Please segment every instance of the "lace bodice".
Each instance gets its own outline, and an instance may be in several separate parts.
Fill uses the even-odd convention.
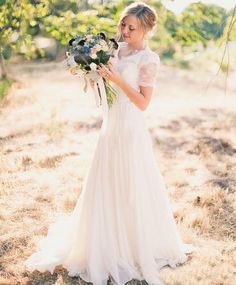
[[[159,56],[148,47],[133,54],[121,57],[119,57],[119,52],[120,48],[128,44],[124,42],[120,42],[119,47],[116,52],[113,66],[121,75],[132,87],[138,91],[140,91],[140,86],[148,87],[146,86],[155,87],[156,85],[156,79],[160,62]],[[119,100],[125,101],[129,101],[129,99],[118,86],[112,86],[116,88],[120,96]]]

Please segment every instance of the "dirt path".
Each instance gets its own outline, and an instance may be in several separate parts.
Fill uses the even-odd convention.
[[[101,110],[96,108],[93,93],[84,94],[80,80],[67,74],[59,63],[33,64],[15,65],[11,67],[11,71],[20,82],[13,87],[8,97],[0,106],[0,193],[1,197],[0,204],[0,284],[79,284],[78,278],[69,278],[65,269],[58,267],[52,276],[48,273],[28,272],[22,263],[36,248],[37,240],[47,233],[48,224],[52,222],[58,213],[72,211],[80,193],[83,179],[92,159],[101,123]],[[193,243],[198,246],[198,252],[194,253],[188,263],[173,270],[166,266],[161,273],[167,285],[236,285],[236,278],[233,268],[235,264],[235,246],[236,230],[235,226],[236,152],[236,87],[231,76],[228,87],[228,95],[224,95],[223,79],[218,76],[206,93],[206,85],[210,77],[206,74],[167,68],[163,66],[160,71],[158,92],[153,96],[150,107],[144,112],[153,142],[156,158],[164,175],[176,220],[184,241]]]

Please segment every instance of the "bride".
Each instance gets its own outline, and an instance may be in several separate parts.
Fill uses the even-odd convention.
[[[155,26],[157,17],[153,8],[141,2],[136,2],[128,6],[121,16],[118,28],[124,41],[119,43],[114,62],[109,64],[109,69],[102,64],[99,68],[99,73],[110,82],[117,92],[118,96],[107,114],[107,120],[103,121],[93,159],[84,181],[82,191],[72,214],[62,216],[50,225],[47,236],[40,240],[37,251],[28,258],[25,263],[29,270],[38,270],[42,272],[48,270],[52,273],[57,265],[61,265],[68,270],[70,276],[79,276],[84,280],[95,285],[106,285],[109,278],[115,285],[123,285],[132,279],[144,280],[148,283],[158,285],[165,284],[160,276],[160,269],[167,265],[173,268],[187,261],[187,254],[195,250],[193,245],[183,243],[180,236],[173,216],[164,181],[155,158],[153,151],[152,141],[144,120],[143,112],[149,104],[153,91],[160,58],[146,45],[146,38]]]

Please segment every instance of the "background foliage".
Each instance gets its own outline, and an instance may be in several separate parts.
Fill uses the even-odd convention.
[[[35,58],[44,58],[55,59],[61,49],[65,48],[69,39],[78,33],[86,33],[87,27],[92,27],[96,33],[103,31],[111,37],[115,37],[117,30],[117,23],[119,19],[121,11],[129,4],[134,1],[127,0],[111,1],[99,1],[75,0],[0,0],[0,63],[3,77],[6,77],[5,60],[9,60],[14,54],[23,55],[26,59]],[[204,49],[210,44],[219,45],[226,40],[231,18],[235,16],[235,11],[231,10],[227,14],[226,10],[216,5],[207,5],[200,2],[191,4],[178,16],[165,8],[161,1],[151,0],[145,1],[156,9],[158,16],[158,26],[154,35],[150,40],[150,46],[159,53],[162,59],[180,59],[185,52],[194,52]],[[40,44],[36,39],[42,39],[46,38],[53,39],[55,51],[51,54],[46,49],[47,44]],[[236,25],[232,25],[229,40],[236,41]]]

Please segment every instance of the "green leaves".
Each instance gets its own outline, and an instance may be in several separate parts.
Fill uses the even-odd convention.
[[[93,28],[93,33],[103,32],[109,37],[115,37],[117,30],[117,26],[122,10],[134,1],[128,0],[106,1],[101,6],[98,1],[90,2],[86,0],[39,0],[35,1],[29,0],[0,0],[0,51],[3,55],[4,59],[9,59],[14,52],[23,54],[27,58],[32,58],[43,54],[41,50],[37,47],[34,41],[34,36],[53,37],[62,46],[66,46],[70,38],[76,34],[86,34],[88,26]],[[220,38],[225,38],[227,34],[227,28],[229,25],[229,16],[224,9],[216,5],[207,5],[200,2],[189,4],[179,17],[165,8],[161,1],[149,0],[147,3],[154,7],[158,15],[157,29],[154,35],[150,40],[150,47],[162,54],[173,55],[178,48],[193,47],[200,43],[205,46],[211,41],[216,41]],[[236,39],[235,27],[232,27],[230,39]]]
[[[28,0],[9,0],[4,2],[1,6],[0,13],[0,39],[1,51],[5,59],[9,58],[12,50],[25,54],[28,59],[34,56],[37,49],[32,38],[32,32],[31,28],[37,26],[38,20],[45,16],[48,12],[48,0],[34,3]]]
[[[220,37],[223,33],[226,22],[225,23],[226,15],[226,11],[222,8],[216,5],[206,5],[200,2],[194,3],[188,6],[182,13],[179,19],[181,26],[177,29],[176,34],[176,39],[181,42],[181,44],[185,46],[189,46],[194,44],[198,42],[202,42],[205,46],[209,40],[214,40]]]

